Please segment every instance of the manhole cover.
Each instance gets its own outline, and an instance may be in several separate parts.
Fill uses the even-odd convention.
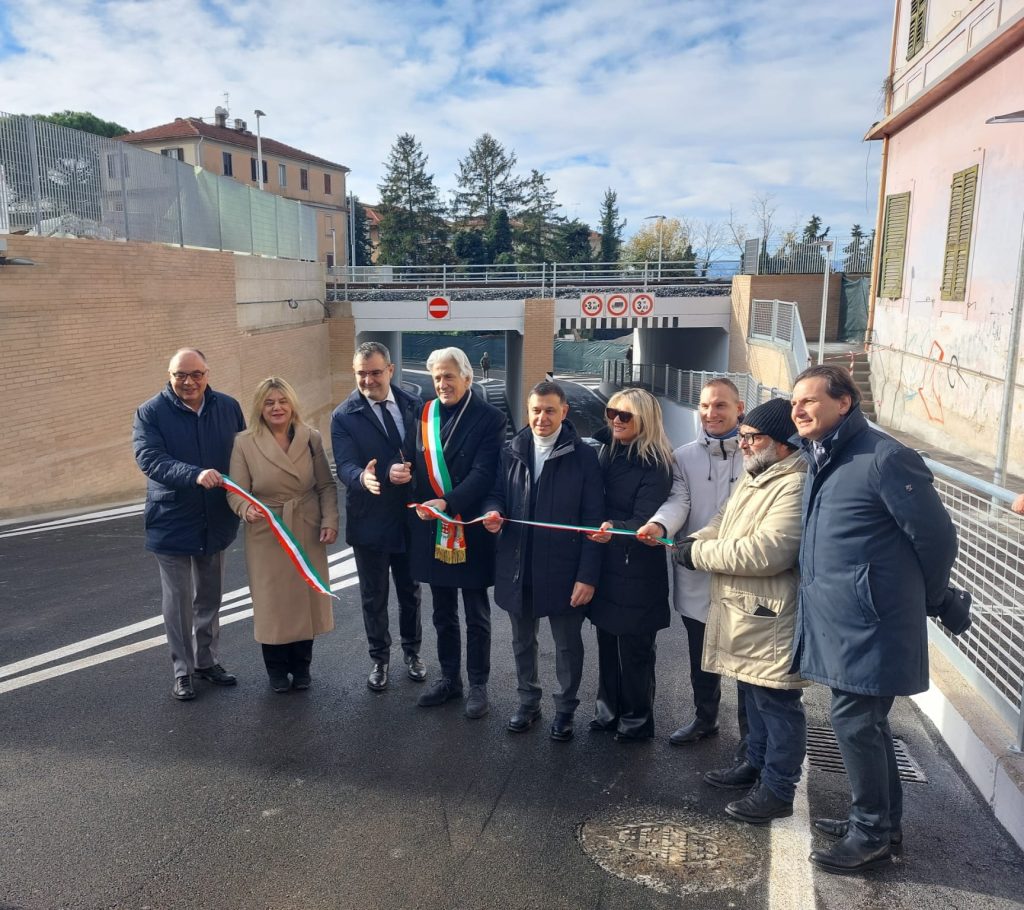
[[[809,726],[807,730],[807,756],[810,765],[816,769],[834,773],[845,774],[846,770],[833,729],[829,727],[813,727]],[[893,737],[893,745],[901,782],[928,783],[927,778],[919,764],[910,754],[905,743],[900,739]]]
[[[578,838],[585,853],[604,870],[622,879],[647,886],[663,893],[685,894],[710,890],[745,889],[759,879],[763,852],[746,830],[728,823],[720,824],[702,814],[680,812],[667,817],[662,810],[643,811],[629,810],[585,821],[578,829]]]

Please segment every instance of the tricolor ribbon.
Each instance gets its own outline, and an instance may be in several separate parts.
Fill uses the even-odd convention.
[[[226,475],[222,475],[222,485],[228,491],[242,498],[260,510],[270,527],[278,542],[306,583],[319,592],[337,599],[319,573],[285,523],[274,514],[271,509],[240,486]]]
[[[438,498],[445,498],[453,488],[444,458],[440,427],[440,402],[435,398],[424,405],[421,416],[421,436],[428,479]],[[438,519],[435,541],[435,559],[450,564],[465,563],[467,558],[465,533],[462,527],[467,523],[460,521],[458,515],[453,519],[440,512],[435,512]]]
[[[614,535],[633,536],[638,536],[636,531],[612,528],[603,529],[599,527],[580,526],[507,518],[502,515],[501,520],[506,523],[514,523],[547,529],[592,534],[598,534],[606,532]],[[480,516],[467,522],[450,516],[432,506],[419,503],[411,503],[408,507],[424,511],[440,521],[459,526],[466,526],[484,522],[485,516]],[[668,547],[674,548],[675,544],[671,539],[658,537],[654,539]]]

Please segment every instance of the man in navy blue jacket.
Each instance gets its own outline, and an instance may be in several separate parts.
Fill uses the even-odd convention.
[[[932,476],[918,453],[868,425],[859,407],[860,393],[845,368],[824,365],[808,368],[796,378],[791,411],[810,468],[804,492],[804,526],[799,557],[801,576],[792,670],[832,689],[831,719],[850,782],[853,802],[847,819],[815,819],[815,829],[840,840],[830,848],[811,852],[810,861],[826,872],[847,874],[887,865],[902,845],[902,792],[888,718],[895,696],[921,693],[929,687],[926,607],[942,603],[957,550],[956,533],[932,483]]]
[[[364,622],[372,665],[366,685],[375,692],[387,688],[391,646],[388,612],[389,570],[394,581],[399,605],[399,628],[408,676],[419,683],[426,678],[426,669],[419,655],[421,640],[421,590],[410,574],[409,553],[410,533],[407,506],[411,501],[412,481],[410,455],[415,446],[417,421],[423,401],[392,383],[394,368],[387,346],[377,342],[366,342],[358,346],[352,363],[358,388],[334,410],[331,422],[331,437],[338,478],[346,486],[346,542],[353,547],[359,581]]]
[[[506,522],[511,519],[596,527],[604,520],[603,479],[596,452],[581,440],[572,424],[566,421],[569,409],[563,389],[556,382],[544,381],[533,387],[528,400],[528,424],[503,448],[494,490],[484,505],[484,527],[498,537],[494,601],[511,616],[520,706],[507,723],[508,731],[526,732],[541,715],[537,636],[540,617],[548,617],[555,646],[555,665],[560,691],[554,694],[555,716],[549,733],[557,742],[571,739],[585,652],[581,634],[586,605],[590,602],[601,571],[602,547],[579,534]]]
[[[221,476],[228,471],[235,435],[246,427],[238,401],[208,387],[209,367],[203,354],[198,349],[184,348],[175,353],[169,364],[169,381],[163,390],[138,408],[133,423],[133,445],[136,461],[148,479],[145,510],[146,548],[154,553],[159,565],[162,587],[162,609],[174,671],[173,695],[180,700],[194,699],[193,673],[217,685],[235,685],[236,677],[225,670],[218,660],[219,619],[224,573],[224,552],[237,535],[238,519],[227,504]]]

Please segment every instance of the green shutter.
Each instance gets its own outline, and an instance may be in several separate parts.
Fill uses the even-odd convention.
[[[927,6],[927,0],[911,0],[910,19],[908,34],[907,60],[911,59],[924,48],[925,41],[925,34]]]
[[[951,187],[950,208],[942,276],[941,299],[951,301],[965,301],[978,170],[976,165],[953,175]]]
[[[887,196],[885,203],[885,216],[882,240],[881,263],[879,274],[879,296],[891,299],[902,298],[902,286],[911,193],[906,192]]]

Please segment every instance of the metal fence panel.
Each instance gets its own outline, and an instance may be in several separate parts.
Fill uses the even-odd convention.
[[[25,116],[0,113],[0,232],[24,231],[43,236],[55,235],[165,243],[312,260],[318,259],[315,210],[294,200],[280,198],[165,156],[130,146],[119,140],[96,136]]]

